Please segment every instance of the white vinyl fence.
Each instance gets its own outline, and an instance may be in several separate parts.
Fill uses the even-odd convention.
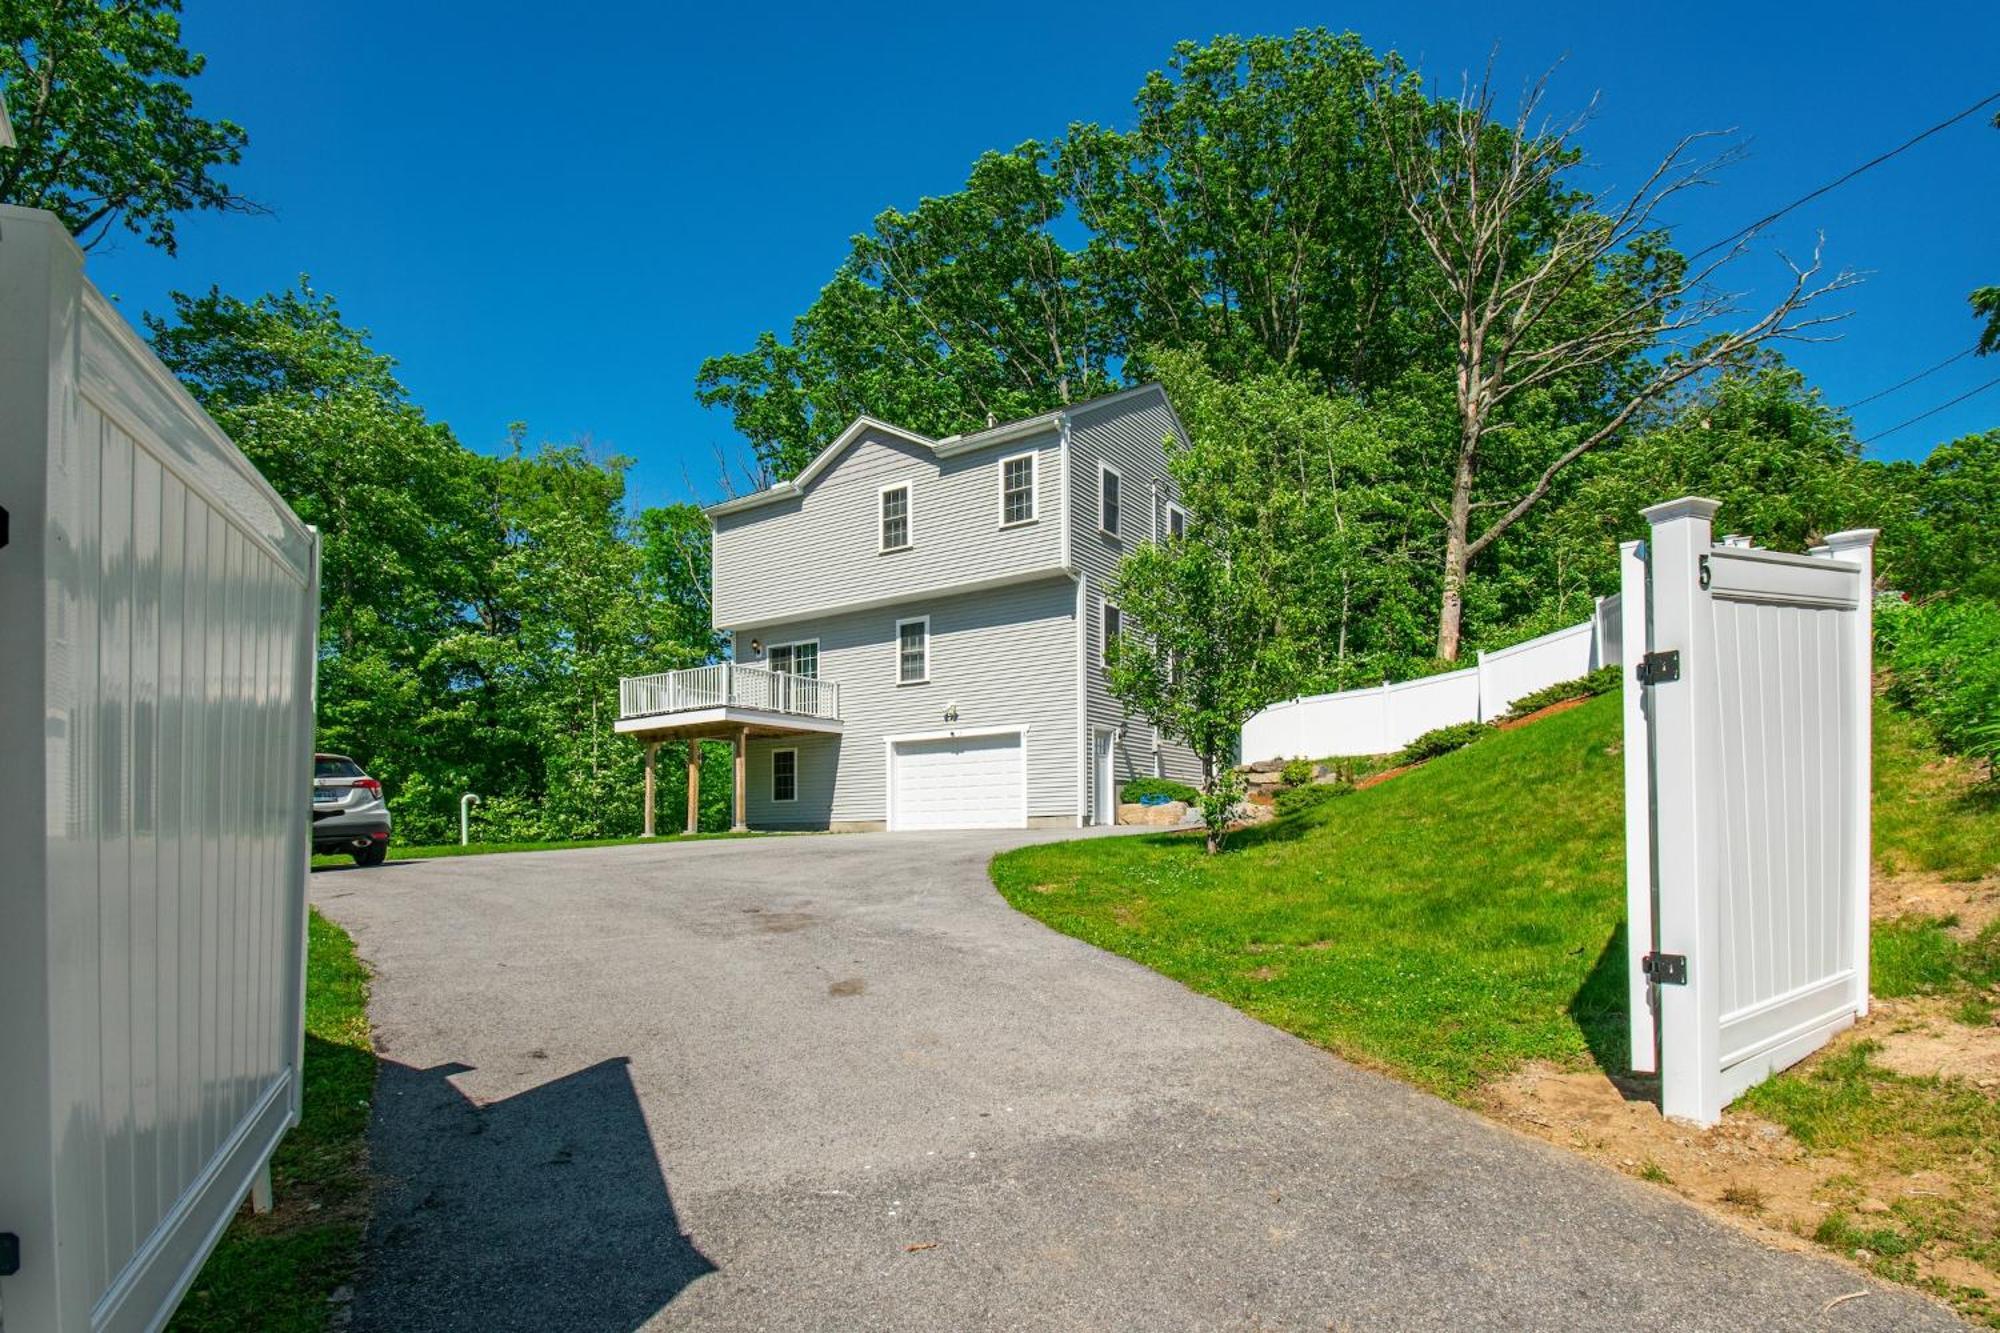
[[[0,1310],[5,1331],[154,1330],[169,1317],[240,1202],[259,1185],[275,1144],[299,1115],[317,565],[317,541],[82,274],[82,257],[52,214],[0,205],[0,606],[0,849]]]
[[[1502,649],[1478,654],[1473,667],[1404,682],[1295,699],[1272,705],[1244,723],[1241,759],[1247,763],[1280,758],[1380,754],[1398,750],[1422,734],[1445,726],[1500,717],[1520,697],[1622,660],[1620,596],[1599,599],[1592,620]]]
[[[1868,1009],[1872,529],[1835,534],[1808,556],[1761,550],[1740,539],[1712,542],[1713,501],[1689,497],[1646,510],[1652,538],[1623,549],[1626,660],[1634,664],[1626,693],[1627,860],[1633,1068],[1660,1072],[1664,1114],[1706,1125],[1717,1121],[1724,1106],[1747,1088],[1804,1057]]]

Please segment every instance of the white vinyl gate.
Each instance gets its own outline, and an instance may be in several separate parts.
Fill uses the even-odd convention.
[[[1867,1010],[1872,562],[1873,529],[1839,533],[1807,556],[1757,549],[1744,539],[1711,540],[1716,501],[1687,498],[1647,509],[1652,539],[1624,547],[1625,660],[1633,674],[1626,691],[1627,865],[1633,1068],[1660,1074],[1663,1113],[1707,1125],[1742,1091],[1804,1057]]]

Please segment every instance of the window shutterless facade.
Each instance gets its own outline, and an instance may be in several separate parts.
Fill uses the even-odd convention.
[[[1100,529],[1109,535],[1118,536],[1120,531],[1120,474],[1107,464],[1099,463],[1100,487]]]
[[[905,549],[911,545],[911,488],[907,482],[882,488],[880,495],[879,523],[880,551],[887,552]]]
[[[927,616],[897,621],[897,684],[923,683],[928,680],[928,641],[929,621]]]
[[[1111,645],[1122,636],[1122,613],[1119,608],[1108,602],[1104,602],[1102,610],[1102,639],[1100,647],[1100,662],[1108,667]]]
[[[773,802],[792,802],[797,800],[797,771],[798,753],[797,749],[775,749],[771,753],[771,798]]]
[[[1032,452],[1002,459],[999,464],[1000,476],[1000,526],[1007,526],[1032,522],[1036,517],[1036,455]]]
[[[1166,535],[1170,540],[1185,537],[1187,528],[1187,512],[1170,501],[1166,508]]]

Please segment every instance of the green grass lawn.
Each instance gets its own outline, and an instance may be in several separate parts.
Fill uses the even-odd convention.
[[[313,911],[309,926],[302,1120],[283,1140],[272,1161],[275,1211],[263,1216],[239,1213],[195,1281],[170,1327],[188,1333],[250,1332],[295,1333],[327,1327],[329,1294],[352,1278],[369,1203],[365,1137],[375,1079],[375,1060],[366,1010],[368,975],[345,931]]]
[[[1877,864],[1885,873],[1932,872],[1954,880],[1975,880],[2000,868],[2000,781],[1979,781],[1971,761],[1939,753],[1922,720],[1879,701],[1875,712],[1874,835]]]
[[[1025,847],[994,859],[992,877],[1010,904],[1058,929],[1132,958],[1309,1040],[1458,1100],[1535,1057],[1623,1072],[1626,1056],[1621,721],[1615,693],[1514,731],[1499,732],[1389,782],[1232,837],[1232,851],[1208,859],[1196,838],[1170,834]],[[1877,708],[1877,847],[1886,866],[1972,879],[2000,868],[2000,829],[1991,794],[1934,749],[1920,723],[1885,705]],[[1937,956],[1958,946],[1940,936],[1938,922],[1915,918],[1876,931],[1878,986],[1918,987],[1895,979],[1915,969],[1950,967]]]
[[[1459,1100],[1531,1057],[1624,1064],[1622,771],[1619,700],[1609,695],[1525,728],[1493,735],[1392,781],[1233,837],[1227,854],[1208,859],[1198,838],[1167,834],[1027,847],[995,858],[992,877],[1010,903],[1056,928],[1137,960],[1300,1036]]]
[[[389,861],[507,853],[566,850],[619,846],[647,843],[661,844],[674,842],[772,836],[776,835],[752,831],[662,835],[651,838],[637,837],[591,840],[455,844],[416,846],[391,845]],[[310,864],[316,868],[353,865],[353,858],[345,854],[314,855]]]

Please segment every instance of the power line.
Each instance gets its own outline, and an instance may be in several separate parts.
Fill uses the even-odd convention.
[[[1878,392],[1844,405],[1840,410],[1848,411],[1886,396],[1917,382],[1972,353],[1973,348],[1967,347],[1938,363]]]
[[[1924,130],[1902,144],[1858,166],[1831,182],[1800,197],[1732,234],[1688,256],[1690,262],[1759,230],[1806,203],[1828,193],[1867,171],[1892,159],[1926,139],[1975,114],[1987,106],[2000,100],[2000,92],[1995,92],[1947,119]]]
[[[1912,417],[1870,437],[1860,443],[1865,446],[1876,442],[1941,412],[2000,384],[2000,376],[1995,378],[1925,412]]]

